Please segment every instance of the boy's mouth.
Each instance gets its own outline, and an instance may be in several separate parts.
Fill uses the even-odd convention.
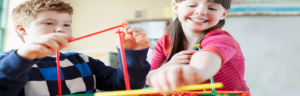
[[[208,20],[200,19],[195,19],[189,18],[190,20],[198,23],[204,23],[208,22]]]

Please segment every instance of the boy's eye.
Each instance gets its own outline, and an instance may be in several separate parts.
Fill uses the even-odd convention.
[[[70,27],[70,25],[68,24],[64,24],[65,27]]]
[[[218,9],[213,8],[209,8],[209,10],[216,10]]]
[[[45,23],[48,25],[53,25],[53,23],[49,22]]]

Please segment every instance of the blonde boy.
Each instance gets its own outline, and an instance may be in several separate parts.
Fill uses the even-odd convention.
[[[17,6],[13,11],[13,19],[16,32],[25,44],[24,46],[18,49],[0,53],[0,92],[1,96],[43,96],[56,95],[58,94],[56,66],[55,57],[50,55],[54,55],[55,51],[68,46],[68,41],[73,39],[72,35],[71,24],[72,23],[71,16],[73,13],[73,9],[69,4],[59,0],[30,0]],[[62,94],[85,94],[94,93],[95,89],[106,90],[124,90],[125,88],[123,72],[121,64],[118,69],[106,66],[100,61],[92,58],[86,55],[74,52],[69,52],[65,53],[60,53],[62,88]],[[146,38],[146,32],[143,32],[136,28],[125,27],[125,34],[122,35],[124,39],[123,42],[126,55],[129,76],[130,80],[131,88],[134,89],[142,88],[145,84],[146,76],[150,70],[150,66],[146,59],[147,51],[150,39]]]

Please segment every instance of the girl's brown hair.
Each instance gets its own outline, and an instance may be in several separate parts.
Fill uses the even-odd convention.
[[[171,49],[168,57],[165,61],[164,63],[168,62],[172,57],[172,56],[181,51],[184,50],[184,39],[186,38],[183,31],[181,24],[181,23],[177,17],[170,26],[168,32],[170,32],[170,33],[172,40]],[[204,31],[204,34],[198,39],[197,44],[201,44],[202,41],[206,34],[211,31],[218,28],[222,28],[224,26],[225,22],[224,18],[223,20],[221,20],[214,26]],[[212,2],[220,4],[227,10],[230,9],[231,1],[232,0],[207,0],[207,2]],[[186,0],[176,0],[176,3],[180,3],[181,2]]]

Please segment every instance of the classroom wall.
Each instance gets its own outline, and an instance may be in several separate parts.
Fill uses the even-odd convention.
[[[74,9],[74,13],[72,16],[72,22],[73,36],[76,37],[82,36],[91,33],[96,32],[108,28],[118,25],[122,22],[126,22],[128,20],[135,20],[135,9],[140,9],[145,10],[144,19],[160,19],[164,18],[164,7],[171,7],[171,0],[63,0],[63,1],[71,3]],[[85,39],[70,43],[68,47],[61,51],[82,51],[86,52],[103,51],[109,51],[116,52],[117,33],[116,35],[114,30]],[[4,51],[7,51],[13,48],[19,48],[23,43],[18,38],[14,31],[12,22],[11,17],[11,13],[12,9],[20,3],[27,0],[14,0],[10,2],[9,7],[8,26],[5,37]]]
[[[246,70],[245,77],[246,82],[253,96],[297,96],[300,84],[300,47],[299,39],[300,33],[299,28],[300,16],[235,16],[231,17],[226,17],[226,23],[223,29],[231,33],[241,46],[241,48],[246,60],[245,61]]]
[[[73,36],[76,37],[83,36],[83,35],[99,31],[108,28],[118,25],[122,22],[126,22],[128,20],[135,20],[135,9],[141,9],[146,12],[145,17],[147,19],[151,19],[164,18],[164,8],[171,5],[171,0],[68,0],[74,8],[74,15],[72,16],[73,22],[72,26],[73,30]],[[116,29],[112,31],[109,31],[92,37],[71,43],[67,51],[89,51],[89,52],[94,50],[99,51],[112,51],[116,52],[116,48],[117,36],[119,35],[115,34]]]
[[[13,8],[14,8],[22,2],[27,1],[25,0],[9,0],[8,11],[7,22],[7,26],[5,31],[4,44],[4,50],[2,51],[8,51],[12,49],[16,49],[22,46],[23,44],[24,43],[20,40],[22,39],[19,39],[15,31],[12,20],[12,12]]]

